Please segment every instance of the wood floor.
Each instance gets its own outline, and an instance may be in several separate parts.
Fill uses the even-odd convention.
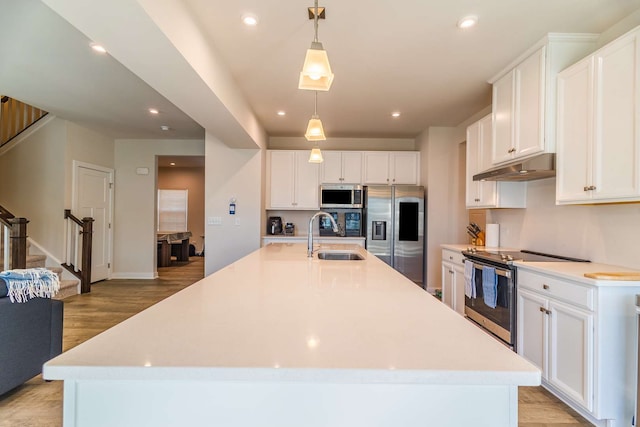
[[[157,269],[160,277],[154,280],[111,280],[93,284],[91,294],[73,296],[65,299],[64,332],[63,347],[65,351],[79,344],[188,286],[203,277],[204,259],[199,257],[191,257],[188,263],[173,262],[171,267]],[[37,376],[18,388],[0,396],[0,427],[62,427],[62,382],[58,381],[47,383]],[[520,387],[519,392],[519,427],[574,427],[591,425],[569,408],[541,387]]]

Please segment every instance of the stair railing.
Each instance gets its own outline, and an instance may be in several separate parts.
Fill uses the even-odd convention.
[[[26,268],[27,248],[27,224],[29,221],[25,218],[17,218],[2,206],[0,206],[0,220],[2,239],[2,249],[3,270],[14,269],[22,269]]]
[[[65,236],[66,248],[62,265],[65,268],[80,279],[81,293],[90,293],[91,287],[92,240],[93,226],[94,219],[90,217],[78,218],[73,215],[69,209],[64,210],[65,226]]]
[[[49,113],[47,112],[7,96],[0,96],[0,147],[7,143]]]

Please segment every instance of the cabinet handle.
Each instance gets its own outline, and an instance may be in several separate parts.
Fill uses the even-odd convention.
[[[541,306],[542,307],[539,307],[540,312],[544,313],[546,309],[545,308]]]
[[[539,308],[540,312],[541,312],[547,315],[550,315],[551,313],[551,311],[544,308],[545,307],[541,307]]]
[[[453,260],[453,257],[451,256],[448,257],[450,258],[448,259]]]
[[[590,185],[589,190],[596,190],[596,186],[591,186]]]
[[[550,289],[549,285],[545,284],[543,284],[543,289],[548,290]]]
[[[516,151],[516,149],[514,148],[512,148],[508,150],[508,153],[512,153]]]
[[[583,189],[585,192],[588,191],[589,191],[590,187],[588,186],[584,186]]]

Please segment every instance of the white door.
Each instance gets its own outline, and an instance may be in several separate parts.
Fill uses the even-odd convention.
[[[78,218],[89,217],[94,218],[93,227],[92,244],[91,283],[110,278],[111,245],[112,195],[113,170],[74,161],[74,200],[72,212]]]

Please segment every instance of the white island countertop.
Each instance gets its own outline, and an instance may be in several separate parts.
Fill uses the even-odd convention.
[[[363,261],[330,261],[306,258],[306,244],[272,244],[259,250],[52,360],[44,366],[45,379],[68,379],[189,378],[230,380],[345,381],[405,383],[462,383],[536,385],[541,381],[538,370],[371,254]]]
[[[258,425],[270,427],[311,427],[369,425],[380,427],[466,426],[517,427],[518,385],[540,385],[539,370],[358,245],[346,245],[366,256],[364,261],[329,261],[306,257],[306,244],[270,244],[46,363],[42,372],[45,379],[64,380],[64,427],[205,426],[246,427]],[[342,245],[329,245],[335,250]]]

